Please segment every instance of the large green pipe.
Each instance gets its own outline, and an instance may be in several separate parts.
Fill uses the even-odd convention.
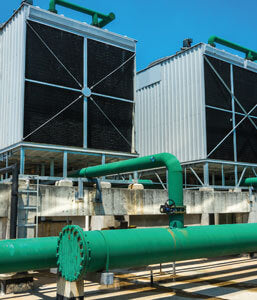
[[[81,177],[90,177],[88,178],[110,175],[121,173],[137,171],[166,166],[168,173],[168,193],[169,203],[172,204],[172,199],[178,208],[183,206],[183,185],[182,170],[181,166],[179,162],[175,156],[169,153],[161,153],[159,154],[153,155],[132,159],[117,162],[85,168],[82,169],[72,174],[72,176]],[[183,214],[175,214],[169,216],[169,223],[170,227],[175,227],[182,228],[184,225],[184,218]]]
[[[0,273],[19,272],[31,270],[45,269],[47,268],[56,267],[56,257],[57,241],[57,237],[48,237],[44,238],[19,239],[13,240],[6,240],[0,241]]]
[[[88,272],[117,268],[123,268],[148,265],[149,264],[159,263],[206,257],[213,257],[251,252],[257,252],[257,224],[235,224],[233,225],[195,226],[181,229],[179,228],[171,229],[163,228],[116,230],[83,232],[78,226],[69,226],[65,227],[58,241],[58,262],[59,268],[65,278],[72,281]],[[0,273],[17,272],[23,271],[56,267],[56,255],[57,237],[44,238],[5,240],[0,242]],[[78,274],[75,277],[74,268]],[[80,262],[77,257],[82,257]]]
[[[78,226],[66,226],[63,230],[58,241],[58,262],[59,270],[64,278],[69,281],[77,280],[82,277],[88,272],[100,271],[118,268],[124,268],[144,266],[151,264],[185,260],[190,259],[215,257],[235,254],[257,252],[257,224],[234,224],[232,225],[194,226],[186,228],[178,228],[172,229],[162,228],[140,229],[96,231],[85,232]]]
[[[220,38],[216,36],[211,36],[208,40],[208,44],[209,44],[215,47],[215,42],[221,44],[225,46],[236,50],[242,52],[246,54],[246,59],[254,61],[257,60],[257,52],[255,51],[244,47],[231,42],[224,39]]]
[[[244,186],[252,186],[257,187],[257,177],[253,177],[251,178],[247,178],[243,180],[242,179],[241,185]]]

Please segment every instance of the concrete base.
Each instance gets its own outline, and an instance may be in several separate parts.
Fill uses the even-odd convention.
[[[209,225],[209,214],[207,213],[202,213],[201,218],[201,225]]]
[[[144,188],[145,187],[141,184],[135,183],[131,184],[128,186],[128,189],[137,190],[143,190]]]
[[[63,179],[64,180],[57,181],[55,182],[55,186],[57,186],[62,187],[60,186],[72,187],[73,186],[73,182],[71,180],[67,180]]]
[[[22,273],[17,274],[15,273],[9,273],[5,274],[0,274],[0,294],[2,295],[20,292],[24,292],[33,289],[34,286],[32,274]]]
[[[114,281],[114,273],[106,272],[104,273],[102,273],[101,276],[101,282],[100,280],[101,285],[113,285]]]
[[[210,187],[202,187],[198,189],[200,190],[198,191],[203,192],[214,192],[214,189]]]
[[[111,188],[111,183],[110,182],[106,182],[102,181],[101,180],[100,185],[102,189],[107,189]]]
[[[242,191],[242,189],[240,188],[236,188],[232,189],[229,189],[229,192],[232,193],[241,193]]]
[[[57,295],[56,299],[59,300],[83,300],[84,298],[84,280],[80,280],[75,282],[70,282],[61,277],[59,277],[57,283]]]

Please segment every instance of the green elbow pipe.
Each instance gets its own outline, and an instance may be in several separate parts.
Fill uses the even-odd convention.
[[[215,43],[217,43],[221,44],[225,46],[244,53],[246,54],[246,59],[253,61],[257,60],[257,52],[255,51],[244,47],[231,42],[224,39],[220,38],[216,36],[211,36],[208,40],[208,44],[215,47]]]
[[[30,270],[34,270],[45,269],[53,267],[56,267],[57,262],[56,257],[57,241],[58,237],[47,237],[45,238],[17,239],[15,240],[6,240],[0,241],[0,273],[18,272],[22,272]]]
[[[251,177],[253,178],[248,178],[244,179],[241,183],[242,186],[250,186],[257,187],[257,177]]]
[[[90,178],[116,174],[121,173],[137,171],[161,167],[166,167],[168,172],[168,193],[169,205],[174,201],[177,207],[183,207],[183,185],[182,170],[181,166],[179,162],[175,156],[169,153],[161,153],[159,154],[153,155],[111,163],[107,164],[84,168],[72,174],[71,176],[78,177],[86,177]],[[184,225],[184,218],[183,214],[175,214],[169,216],[169,223],[170,227],[175,227],[182,228]]]
[[[59,5],[76,11],[92,16],[92,25],[95,26],[102,28],[115,19],[115,17],[114,13],[111,13],[107,15],[94,11],[78,5],[72,3],[64,0],[50,0],[49,5],[49,11],[56,13],[57,13],[56,6],[57,5]],[[99,22],[99,17],[102,20],[100,21]]]
[[[66,226],[63,230],[59,237],[57,255],[58,259],[57,264],[61,274],[67,281],[74,281],[85,276],[86,273],[113,269],[145,266],[151,264],[162,263],[200,258],[206,258],[245,253],[257,252],[257,224],[234,224],[232,225],[194,226],[186,228],[161,228],[118,230],[97,231],[85,232],[78,226]]]

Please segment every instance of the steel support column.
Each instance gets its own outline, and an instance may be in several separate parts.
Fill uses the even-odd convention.
[[[20,149],[20,174],[23,175],[24,175],[25,169],[25,149],[26,148],[22,147]]]
[[[232,127],[234,128],[233,133],[233,147],[234,157],[234,161],[237,162],[237,141],[236,130],[235,126],[236,126],[235,112],[235,108],[234,89],[234,81],[233,70],[233,66],[234,65],[230,64],[230,73],[231,91],[232,117]],[[235,165],[234,170],[235,182],[235,186],[239,185],[238,184],[238,169],[237,165]]]
[[[50,163],[50,176],[53,177],[54,177],[54,163],[55,163],[53,158],[51,158]]]
[[[68,153],[69,152],[65,151],[63,153],[63,177],[66,178],[67,176],[68,159]]]
[[[209,186],[209,165],[207,161],[206,164],[205,162],[203,168],[204,178],[204,186]]]

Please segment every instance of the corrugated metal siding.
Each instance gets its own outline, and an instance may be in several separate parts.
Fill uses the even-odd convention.
[[[144,87],[137,91],[136,108],[136,117],[137,149],[141,156],[162,152],[169,152],[177,156],[181,162],[185,162],[204,158],[206,157],[205,122],[204,93],[204,79],[203,68],[202,43],[196,47],[161,63],[161,80],[157,83]],[[144,71],[145,72],[151,72],[151,68]]]
[[[25,23],[24,19],[26,6],[24,7],[16,13],[3,28],[0,32],[0,150],[20,141],[22,139],[23,127],[23,109],[24,87],[24,58],[25,36]]]

